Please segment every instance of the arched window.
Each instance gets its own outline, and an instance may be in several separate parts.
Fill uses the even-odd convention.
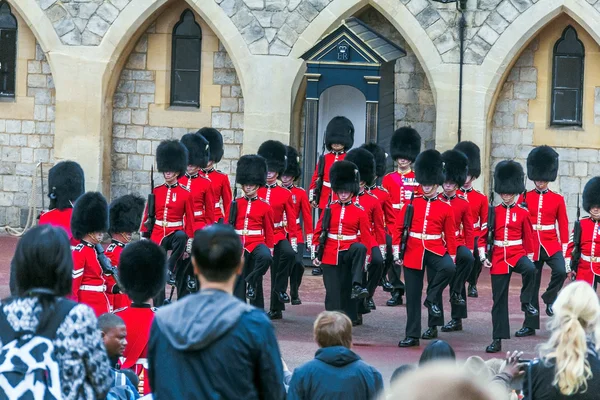
[[[198,23],[196,23],[193,12],[188,9],[183,12],[179,21],[173,29],[172,44],[171,106],[187,106],[199,107],[200,89],[201,51],[202,32]]]
[[[565,126],[582,126],[583,87],[584,73],[584,59],[585,51],[583,43],[578,39],[576,30],[571,26],[568,26],[563,32],[562,36],[556,43],[554,47],[553,60],[552,94],[551,115],[551,124]]]
[[[15,91],[16,61],[17,27],[17,20],[11,12],[10,6],[4,1],[0,0],[0,97],[15,97]]]

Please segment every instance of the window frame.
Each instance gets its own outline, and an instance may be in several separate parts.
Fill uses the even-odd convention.
[[[573,26],[569,25],[564,29],[560,39],[557,40],[553,48],[552,61],[552,76],[550,98],[550,106],[551,112],[550,125],[557,127],[582,127],[583,123],[583,97],[584,87],[585,65],[585,46],[578,37],[577,31]],[[578,59],[580,67],[579,87],[558,87],[556,83],[558,65],[557,61],[565,59]],[[557,91],[577,91],[576,106],[576,120],[556,120],[556,106],[555,95]],[[575,34],[574,39],[581,48],[581,52],[571,53],[558,51],[560,44],[566,40],[567,33],[571,31]]]
[[[201,25],[196,21],[196,17],[193,11],[189,9],[185,9],[182,13],[178,22],[173,29],[172,33],[171,68],[170,107],[190,107],[200,108],[200,96],[202,63],[202,41],[203,37]],[[199,76],[198,80],[199,84],[197,90],[195,102],[183,102],[175,100],[176,75],[178,71],[187,72],[197,72]],[[190,69],[176,68],[177,50],[177,40],[198,40],[199,42],[198,56],[197,61],[198,69]],[[192,16],[192,22],[197,26],[199,34],[198,36],[192,35],[178,35],[177,32],[178,28],[183,24],[188,13]]]
[[[13,91],[2,90],[0,85],[0,99],[14,99],[16,95],[17,61],[18,29],[18,21],[13,13],[9,4],[4,0],[0,0],[0,9],[4,8],[9,12],[5,13],[6,17],[0,19],[0,43],[2,31],[10,31],[14,32],[14,55],[12,65],[7,65],[8,70],[13,72],[5,72],[12,81]],[[6,25],[2,25],[4,18],[6,19]],[[0,71],[3,67],[0,63]],[[1,16],[4,13],[0,13]],[[8,26],[12,24],[13,26]]]

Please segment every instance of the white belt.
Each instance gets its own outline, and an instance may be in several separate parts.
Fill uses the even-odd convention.
[[[203,211],[196,211],[195,213],[194,211],[194,216],[199,216],[203,215]]]
[[[329,188],[331,187],[331,183],[326,181],[323,181],[323,186],[325,186]]]
[[[220,208],[221,204],[220,202],[216,202],[215,204],[215,208]]]
[[[478,223],[474,223],[473,226],[474,229],[479,228],[480,228],[481,224],[480,226],[480,222],[476,222]]]
[[[556,229],[555,225],[533,225],[533,229],[537,231],[549,231],[554,230]]]
[[[429,234],[415,233],[411,232],[410,231],[409,236],[415,238],[422,240],[434,240],[441,239],[442,237],[442,235],[435,235]]]
[[[595,256],[593,257],[582,254],[581,255],[581,259],[587,262],[600,262],[600,257]]]
[[[99,292],[103,292],[106,290],[106,286],[104,285],[81,285],[78,290],[85,291]]]
[[[335,240],[352,240],[357,239],[357,235],[339,235],[328,233],[328,238]]]
[[[520,239],[518,240],[510,240],[504,241],[494,240],[494,246],[503,247],[508,247],[513,246],[522,245],[523,241]]]
[[[456,230],[458,231],[455,231],[455,236],[459,236],[460,235],[460,231]]]
[[[246,236],[259,235],[263,235],[263,231],[261,230],[237,230],[236,228],[235,232],[240,235]]]
[[[296,224],[300,224],[300,218],[297,218],[296,220]]]
[[[276,222],[278,223],[274,223],[274,228],[279,228],[283,227],[287,225],[287,223],[281,222]]]
[[[402,208],[402,204],[396,203],[398,204],[392,204],[392,207],[395,209],[400,209]]]
[[[139,358],[134,365],[140,365],[145,368],[148,369],[148,362],[147,358]],[[120,357],[121,364],[124,364],[126,360],[126,358],[124,357]]]
[[[183,226],[183,222],[182,221],[174,222],[156,221],[155,225],[161,227],[178,227]]]

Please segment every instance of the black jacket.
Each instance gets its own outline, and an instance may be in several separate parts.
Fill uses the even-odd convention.
[[[288,400],[362,400],[375,399],[384,388],[382,375],[373,367],[367,364],[355,353],[343,346],[335,346],[320,349],[316,352],[315,359],[295,369],[289,387]]]
[[[525,396],[523,400],[597,400],[600,395],[600,360],[597,353],[590,346],[587,359],[590,365],[593,376],[587,383],[587,389],[584,393],[580,393],[570,396],[563,395],[552,383],[554,379],[555,369],[551,359],[547,365],[542,361],[538,360],[534,360],[527,370],[526,373],[523,386]],[[531,390],[528,389],[531,385]]]
[[[283,368],[277,341],[270,321],[264,312],[246,304],[229,294],[216,290],[203,290],[158,310],[151,331],[148,354],[150,386],[155,400],[194,399],[261,399],[274,400],[285,399],[285,390],[283,382]]]

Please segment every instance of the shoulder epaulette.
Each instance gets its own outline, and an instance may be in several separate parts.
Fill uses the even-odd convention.
[[[269,205],[269,204],[264,198],[260,197],[258,197],[259,200]]]
[[[586,219],[590,219],[590,216],[587,216],[580,218],[580,220]]]
[[[117,245],[115,243],[111,243],[107,248],[106,251],[108,252],[113,252]]]
[[[354,202],[356,203],[352,203],[358,208],[359,208],[359,209],[364,211],[364,209],[358,202]]]
[[[389,191],[387,189],[380,185],[375,186],[380,190],[385,191],[383,192],[389,193]]]
[[[156,313],[157,312],[157,308],[155,307],[151,307],[151,310]]]
[[[371,196],[377,199],[377,196],[370,191],[366,191],[364,192]]]
[[[209,181],[210,182],[212,182],[210,178],[207,175],[203,174],[199,174],[199,177],[203,178]]]
[[[129,307],[123,307],[121,308],[120,308],[116,310],[113,311],[113,314],[115,314],[122,311],[126,310]]]
[[[160,184],[155,186],[154,185],[154,189],[161,188],[159,187],[164,186],[164,184]]]
[[[187,187],[187,186],[180,184],[179,186],[188,192],[192,191],[190,189],[190,188]]]
[[[82,243],[79,244],[72,248],[73,251],[79,251],[79,252],[86,246]]]
[[[468,201],[467,197],[461,194],[459,194],[456,196],[460,199],[464,200],[468,202]]]
[[[295,186],[293,187],[304,192],[305,192],[307,191],[303,188],[298,186]]]
[[[285,187],[281,185],[279,185],[277,186],[285,190],[286,190],[286,191],[291,193],[291,190],[290,189]]]
[[[216,169],[215,170],[215,171],[225,175],[225,173],[220,170]]]
[[[518,207],[519,207],[523,209],[528,211],[529,212],[528,208],[524,205],[520,203],[519,202]]]

